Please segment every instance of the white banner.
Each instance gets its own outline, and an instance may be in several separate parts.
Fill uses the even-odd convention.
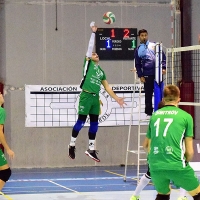
[[[69,127],[74,126],[78,116],[78,107],[79,97],[81,90],[79,85],[25,85],[25,106],[26,104],[25,113],[26,111],[25,120],[25,127]],[[133,96],[134,84],[113,84],[115,85],[110,85],[115,93],[120,97],[125,97],[125,101],[127,105],[121,109],[117,102],[108,95],[104,88],[101,88],[100,93],[100,99],[102,103],[101,108],[101,113],[99,117],[99,126],[116,126],[129,125],[130,123],[131,112]],[[147,116],[144,113],[144,91],[143,84],[137,84],[135,90],[135,96],[133,106],[133,113],[131,121],[132,125],[138,125],[139,121],[139,93],[140,85],[142,90],[141,97],[141,119],[143,119]],[[85,126],[89,126],[89,119],[85,122]],[[143,124],[147,124],[147,122],[143,122]]]

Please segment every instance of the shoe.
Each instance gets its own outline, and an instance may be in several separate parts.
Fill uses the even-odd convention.
[[[139,200],[139,196],[132,195],[130,199],[131,200]]]
[[[68,145],[69,152],[68,153],[68,157],[72,159],[75,159],[75,146],[72,146]]]
[[[96,156],[98,155],[96,155],[98,151],[97,150],[93,150],[87,149],[89,150],[85,151],[85,154],[89,156],[91,158],[97,162],[100,162],[100,159]]]
[[[184,197],[180,197],[176,200],[187,200],[189,199],[185,196]]]

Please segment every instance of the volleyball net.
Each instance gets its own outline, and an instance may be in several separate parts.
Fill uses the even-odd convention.
[[[180,92],[181,102],[179,103],[180,107],[181,108],[189,113],[193,116],[195,125],[195,131],[196,133],[200,131],[199,119],[200,105],[200,45],[194,45],[196,46],[191,46],[175,48],[167,48],[166,51],[166,68],[167,70],[165,84],[171,84],[176,85],[180,88]]]
[[[182,96],[188,96],[185,99],[191,100],[190,104],[200,106],[200,45],[194,45],[196,46],[191,46],[175,48],[167,48],[166,51],[166,64],[167,68],[166,79],[166,84],[172,84],[176,85],[182,89]],[[184,87],[184,91],[181,87],[182,85],[186,85],[188,87]],[[193,95],[193,99],[192,97],[188,97],[189,94]],[[188,103],[184,103],[187,104],[188,106]]]

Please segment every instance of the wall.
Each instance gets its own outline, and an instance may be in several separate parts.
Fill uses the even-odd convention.
[[[7,111],[7,122],[5,126],[5,133],[11,148],[16,152],[16,159],[10,163],[13,168],[52,167],[81,166],[104,165],[115,165],[124,164],[125,160],[128,131],[128,126],[116,127],[100,127],[97,136],[97,147],[101,161],[98,165],[83,154],[88,147],[87,128],[83,128],[77,140],[76,160],[72,161],[67,157],[68,153],[67,147],[71,136],[71,127],[67,128],[25,128],[25,95],[23,90],[19,90],[26,84],[32,85],[49,84],[79,84],[82,77],[82,66],[88,43],[91,31],[89,27],[90,22],[94,20],[99,27],[108,27],[102,21],[102,16],[105,11],[113,11],[116,16],[116,23],[109,27],[118,27],[144,28],[149,31],[149,37],[151,41],[162,41],[165,47],[170,47],[171,41],[171,27],[170,8],[169,1],[158,1],[162,3],[152,3],[156,1],[137,1],[130,3],[114,1],[116,3],[102,1],[98,3],[86,2],[66,1],[60,0],[58,4],[57,23],[58,31],[55,30],[56,26],[56,18],[55,1],[48,0],[44,1],[40,0],[35,1],[25,0],[5,1],[5,3],[0,11],[0,40],[2,45],[0,48],[1,53],[0,70],[0,77],[5,82],[7,95],[5,97],[5,107]],[[114,84],[127,84],[133,83],[133,74],[129,72],[133,65],[133,61],[101,61],[100,65],[106,71],[108,82]],[[137,149],[137,127],[132,127],[131,149]],[[136,155],[129,156],[129,164],[136,164]],[[142,127],[144,132],[147,127]]]

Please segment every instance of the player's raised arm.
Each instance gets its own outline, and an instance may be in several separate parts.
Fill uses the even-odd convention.
[[[88,48],[86,55],[86,57],[91,58],[92,57],[93,47],[94,49],[95,38],[95,34],[97,30],[97,26],[95,26],[95,22],[91,22],[90,24],[91,30],[92,28],[92,33],[89,41]]]

